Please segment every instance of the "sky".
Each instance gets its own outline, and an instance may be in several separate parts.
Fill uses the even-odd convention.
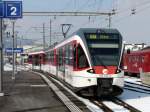
[[[23,10],[24,12],[29,11],[55,11],[59,12],[64,11],[88,11],[111,12],[114,8],[116,13],[112,18],[112,23],[111,28],[115,28],[119,30],[123,37],[127,44],[128,43],[145,43],[150,44],[150,24],[150,12],[150,1],[148,0],[23,0]],[[36,41],[37,42],[42,42],[42,30],[43,22],[45,25],[46,39],[47,45],[49,42],[49,24],[50,18],[52,21],[52,43],[59,41],[63,39],[63,37],[59,34],[56,35],[57,31],[61,33],[61,24],[72,24],[71,30],[69,31],[68,35],[74,32],[80,28],[85,27],[108,28],[108,17],[106,16],[92,17],[60,17],[29,17],[25,16],[21,19],[16,20],[16,28],[15,28],[18,33],[18,37],[22,37],[26,39],[32,39]],[[8,29],[7,30],[11,32],[11,28],[12,26],[10,20],[6,20],[8,25]],[[131,14],[133,9],[135,9],[135,14]]]

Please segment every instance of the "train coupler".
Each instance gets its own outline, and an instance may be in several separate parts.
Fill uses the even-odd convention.
[[[113,84],[113,79],[111,78],[98,78],[97,81],[97,96],[100,97],[104,95],[110,95],[108,94],[112,93],[113,89],[112,82]]]

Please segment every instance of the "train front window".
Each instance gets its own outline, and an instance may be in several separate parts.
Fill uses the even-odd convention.
[[[85,34],[85,36],[89,50],[94,66],[96,66],[100,65],[105,66],[118,65],[120,57],[120,42],[119,35],[117,34]]]
[[[77,55],[78,59],[78,62],[77,67],[80,68],[85,68],[89,67],[88,61],[84,52],[83,49],[80,44],[79,44],[77,48],[77,53],[78,57]]]

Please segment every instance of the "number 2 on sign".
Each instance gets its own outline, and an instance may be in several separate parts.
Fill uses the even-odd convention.
[[[12,16],[16,16],[17,14],[16,15],[17,9],[16,7],[11,7],[10,11],[11,9],[11,14]]]

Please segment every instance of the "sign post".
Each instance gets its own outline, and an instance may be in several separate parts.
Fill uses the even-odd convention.
[[[3,75],[3,68],[2,70],[3,63],[2,59],[3,61],[2,57],[3,51],[2,47],[3,49],[2,44],[2,31],[3,33],[2,29],[3,25],[2,24],[2,19],[0,17],[0,96],[3,96],[2,89],[3,91],[2,86],[3,88],[2,83],[3,82],[2,79],[3,81],[2,75],[3,77],[2,73]]]
[[[3,67],[3,57],[2,59],[3,51],[2,39],[3,33],[2,35],[3,30],[2,19],[5,18],[13,19],[22,18],[22,1],[4,1],[0,0],[0,96],[3,96],[1,95],[2,93],[2,80],[3,72],[2,67],[3,69],[2,65]],[[15,21],[12,22],[13,26],[12,33],[13,33],[12,38],[13,36],[13,68],[12,79],[15,79],[15,72],[14,67],[15,63],[14,59],[15,61],[14,52],[14,40],[15,36],[14,38],[15,25]]]
[[[4,5],[2,1],[1,3],[1,0],[0,1],[0,18],[3,18],[4,16]]]
[[[3,73],[2,66],[3,66],[2,61],[2,53],[3,55],[2,51],[3,53],[2,48],[2,31],[3,33],[2,29],[3,25],[2,27],[2,18],[1,17],[5,16],[4,15],[3,8],[4,10],[4,5],[1,1],[1,0],[0,1],[0,92],[0,96],[3,96],[5,94],[1,91],[3,91],[2,86],[3,88],[2,84],[3,80],[2,75],[3,77]]]

